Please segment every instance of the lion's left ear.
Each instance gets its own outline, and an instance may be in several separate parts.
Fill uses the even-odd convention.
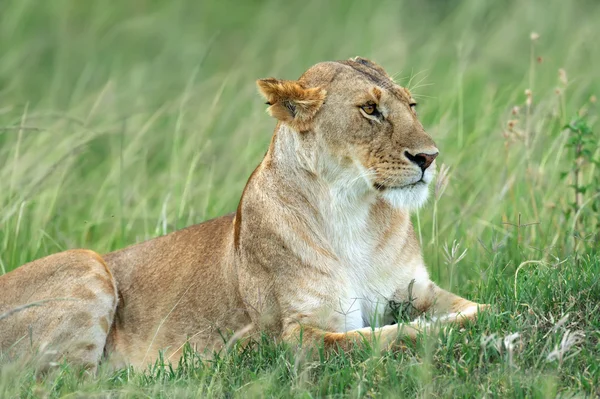
[[[257,80],[257,84],[260,92],[266,98],[269,112],[275,118],[287,124],[294,129],[301,132],[309,129],[310,123],[325,100],[326,95],[326,91],[318,87],[312,88],[304,88],[299,82],[269,78]]]

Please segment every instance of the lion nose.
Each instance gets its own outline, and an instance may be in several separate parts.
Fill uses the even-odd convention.
[[[439,152],[432,154],[420,153],[413,155],[406,151],[405,155],[410,161],[414,163],[421,168],[422,171],[425,171],[433,162],[437,156],[438,156]]]

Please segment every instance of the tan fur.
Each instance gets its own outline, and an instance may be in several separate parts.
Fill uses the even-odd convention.
[[[276,118],[287,123],[295,129],[302,132],[308,129],[310,125],[310,121],[314,116],[324,101],[326,96],[326,91],[320,88],[305,88],[298,82],[280,80],[272,78],[262,79],[257,82],[259,89],[265,97],[270,106],[268,110],[271,115]]]
[[[186,341],[207,354],[224,346],[228,336],[238,340],[262,330],[280,339],[309,348],[322,343],[329,349],[350,350],[356,341],[377,341],[383,349],[395,346],[399,337],[415,338],[428,324],[421,320],[394,326],[390,303],[410,302],[418,312],[429,312],[440,320],[461,322],[476,315],[479,305],[443,290],[430,282],[409,217],[409,210],[424,203],[435,166],[429,164],[437,154],[437,148],[418,120],[408,91],[395,84],[380,66],[363,58],[323,63],[311,67],[298,81],[259,79],[258,85],[278,123],[269,150],[248,181],[236,213],[199,224],[101,257],[90,251],[67,251],[25,265],[0,278],[0,311],[4,312],[32,301],[57,298],[62,300],[30,308],[0,320],[1,350],[15,355],[44,344],[57,348],[57,354],[94,367],[103,348],[114,365],[132,364],[141,368],[155,359],[160,349],[168,360],[176,362]],[[367,102],[376,104],[377,112],[362,110]],[[18,341],[31,329],[32,339]],[[66,343],[79,342],[66,350]]]
[[[63,358],[87,368],[94,369],[100,360],[104,349],[109,325],[112,321],[117,303],[117,293],[115,283],[102,258],[94,252],[86,250],[72,250],[40,259],[24,265],[0,278],[0,315],[21,306],[25,308],[0,321],[0,348],[4,356],[11,357],[27,355],[42,358],[42,369]]]

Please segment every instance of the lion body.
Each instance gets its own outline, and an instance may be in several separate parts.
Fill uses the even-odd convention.
[[[382,68],[368,60],[356,58],[348,61],[320,63],[308,70],[298,81],[262,80],[257,83],[278,122],[269,150],[246,184],[237,212],[99,257],[94,252],[68,251],[27,264],[0,278],[1,310],[39,300],[50,300],[65,296],[75,300],[24,309],[0,322],[2,350],[23,351],[23,347],[9,346],[33,329],[36,338],[32,348],[54,346],[58,355],[89,366],[99,363],[103,352],[115,366],[130,364],[141,367],[156,359],[161,349],[168,360],[177,361],[186,342],[208,354],[236,340],[261,331],[288,342],[313,347],[321,342],[327,348],[347,350],[358,340],[370,337],[377,338],[386,349],[401,335],[414,338],[423,325],[416,322],[403,325],[400,334],[389,303],[410,303],[415,315],[426,311],[451,321],[475,317],[478,305],[439,288],[429,278],[409,216],[410,209],[424,204],[437,150],[417,119],[409,92],[393,83]],[[48,334],[44,322],[59,315],[67,322],[70,310],[89,314],[82,323],[72,323],[68,333]],[[95,350],[85,356],[65,353],[75,337]],[[91,275],[108,280],[103,289],[96,286]],[[69,269],[80,270],[57,278],[41,278],[42,273],[55,277]]]

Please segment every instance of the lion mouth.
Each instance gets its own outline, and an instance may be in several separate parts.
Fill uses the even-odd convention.
[[[394,190],[403,189],[414,187],[427,184],[423,179],[422,177],[421,179],[413,183],[411,183],[399,186],[389,186],[378,183],[374,183],[374,188],[378,191]]]

